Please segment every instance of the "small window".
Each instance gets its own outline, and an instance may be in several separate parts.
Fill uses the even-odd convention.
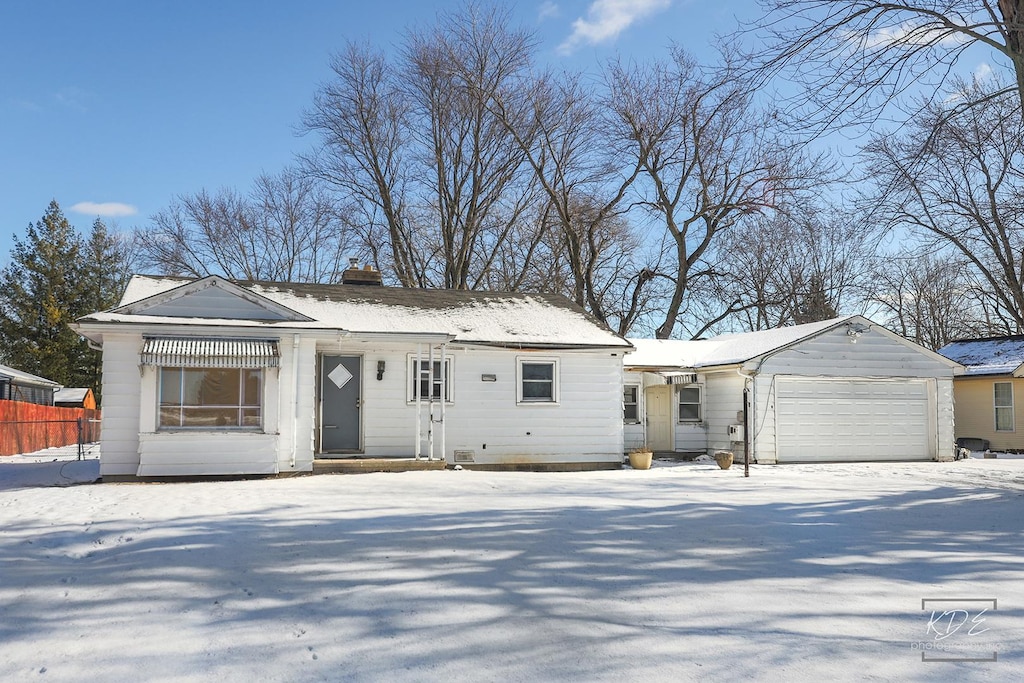
[[[558,361],[554,359],[518,359],[518,403],[558,403]]]
[[[188,368],[162,367],[160,373],[159,428],[202,428],[211,429],[234,428],[260,428],[262,415],[262,369],[216,368]]]
[[[438,360],[433,360],[432,368],[430,359],[422,359],[418,361],[414,355],[409,358],[409,372],[410,382],[408,399],[413,402],[419,397],[423,400],[429,399],[439,401],[443,393],[445,402],[452,402],[451,378],[452,358],[444,358],[444,373],[442,377],[442,362]]]
[[[623,418],[625,423],[631,424],[635,424],[639,423],[639,407],[638,403],[639,389],[639,385],[625,385],[623,392]]]
[[[692,385],[678,388],[679,422],[697,422],[701,421],[701,388],[697,385]]]
[[[1015,431],[1014,418],[1013,393],[1013,387],[1011,382],[996,382],[994,385],[994,399],[995,427],[996,431],[1003,431],[1010,432]]]

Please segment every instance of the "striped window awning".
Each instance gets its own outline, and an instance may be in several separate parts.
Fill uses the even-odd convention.
[[[280,356],[277,340],[233,339],[195,338],[178,338],[163,337],[145,339],[140,364],[165,367],[213,368],[257,368],[278,367]]]
[[[680,385],[685,384],[693,384],[697,382],[697,374],[695,373],[678,371],[662,371],[658,373],[664,378],[666,384]]]

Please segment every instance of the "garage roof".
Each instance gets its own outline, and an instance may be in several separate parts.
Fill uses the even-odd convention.
[[[760,331],[723,335],[705,340],[670,340],[628,339],[636,348],[635,352],[626,356],[625,365],[629,367],[675,367],[699,368],[737,364],[786,347],[796,342],[816,335],[824,331],[849,322],[860,321],[868,325],[873,324],[862,316],[850,315],[824,321]]]

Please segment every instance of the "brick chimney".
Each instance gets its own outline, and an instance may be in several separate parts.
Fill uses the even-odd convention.
[[[375,270],[370,264],[360,268],[358,259],[350,258],[349,268],[342,272],[342,284],[357,285],[382,286],[382,272]]]

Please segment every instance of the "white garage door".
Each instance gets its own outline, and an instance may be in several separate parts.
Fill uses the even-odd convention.
[[[904,460],[924,460],[932,458],[930,444],[934,442],[932,422],[929,418],[928,386],[925,381],[893,381],[849,379],[814,380],[778,377],[776,385],[777,462]]]

